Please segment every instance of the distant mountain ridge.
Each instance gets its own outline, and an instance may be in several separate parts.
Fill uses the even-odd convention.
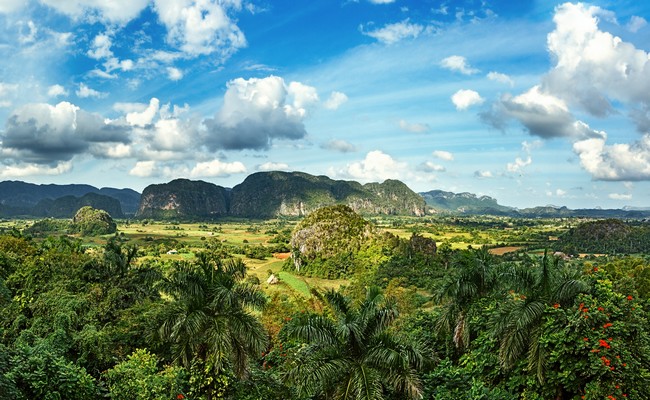
[[[430,212],[472,215],[487,215],[529,218],[566,218],[573,217],[596,218],[630,218],[634,219],[650,217],[650,209],[640,208],[606,209],[597,208],[591,209],[570,209],[564,206],[559,207],[550,205],[519,209],[498,204],[497,200],[488,196],[479,196],[469,193],[456,193],[439,190],[433,190],[420,193],[430,208]]]
[[[423,216],[426,211],[426,205],[423,199],[401,182],[396,180],[387,180],[382,183],[371,183],[363,185],[354,181],[333,180],[325,176],[316,176],[300,172],[287,172],[273,171],[250,174],[246,179],[231,190],[207,182],[182,179],[174,180],[166,184],[148,186],[143,192],[140,206],[136,216],[144,218],[151,217],[199,218],[227,216],[250,218],[270,218],[282,216],[304,216],[322,207],[339,204],[347,205],[356,211],[364,214],[405,215]]]
[[[19,181],[1,181],[0,186],[0,216],[16,216],[20,215],[60,217],[72,217],[81,206],[87,205],[102,209],[108,208],[107,212],[117,218],[121,218],[126,214],[136,214],[140,200],[140,194],[132,189],[98,188],[90,185],[80,184],[68,184],[64,185],[50,184],[36,184]],[[74,203],[78,203],[79,207],[71,212],[62,214],[58,211],[50,213],[47,207],[54,207],[59,209],[75,207]],[[118,207],[110,199],[116,199]],[[102,197],[93,196],[87,197],[91,193]]]
[[[147,186],[142,195],[131,189],[99,188],[83,184],[58,185],[54,184],[39,185],[20,181],[0,181],[0,217],[21,216],[71,218],[78,208],[86,205],[105,210],[117,219],[136,215],[142,218],[186,218],[209,219],[229,216],[247,218],[271,218],[279,216],[303,216],[321,207],[338,204],[347,205],[358,213],[370,215],[406,215],[419,216],[438,213],[458,215],[487,215],[532,218],[565,218],[569,217],[650,219],[650,207],[625,207],[621,209],[572,209],[550,205],[519,209],[498,204],[497,200],[489,196],[478,196],[469,192],[456,193],[439,190],[433,190],[417,194],[399,180],[387,180],[382,183],[372,183],[362,184],[356,181],[334,180],[326,176],[316,176],[301,172],[270,171],[254,173],[245,178],[243,182],[230,189],[207,182],[178,179],[166,183]]]

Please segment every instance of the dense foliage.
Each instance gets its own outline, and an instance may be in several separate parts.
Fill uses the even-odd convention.
[[[92,236],[116,233],[117,226],[110,215],[105,210],[95,209],[89,206],[84,206],[77,211],[72,220],[71,228],[73,232],[78,232],[83,235]]]
[[[301,295],[260,283],[256,276],[249,276],[246,264],[260,262],[244,251],[269,246],[245,243],[239,246],[213,238],[173,256],[159,257],[169,245],[182,246],[181,242],[145,241],[147,247],[139,247],[120,235],[104,238],[101,246],[89,248],[79,239],[64,236],[39,237],[12,229],[0,235],[0,397],[16,399],[308,399],[559,399],[650,399],[650,324],[649,320],[650,264],[643,255],[584,259],[552,256],[552,251],[519,252],[507,257],[494,255],[487,247],[455,249],[447,242],[438,245],[429,237],[433,225],[401,237],[382,231],[344,206],[329,207],[302,221],[293,232],[309,229],[301,242],[320,256],[292,247],[303,259],[302,269],[326,276],[342,270],[347,280],[339,290],[308,288]],[[288,246],[289,229],[280,224],[268,230],[276,245]]]
[[[650,224],[646,223],[640,224],[630,224],[617,219],[608,219],[584,222],[573,228],[561,237],[559,244],[561,250],[569,254],[575,254],[579,252],[588,253],[615,254],[627,254],[650,253]]]

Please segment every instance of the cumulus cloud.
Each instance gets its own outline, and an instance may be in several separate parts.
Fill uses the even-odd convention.
[[[525,154],[524,158],[520,157],[516,157],[514,161],[506,165],[506,171],[513,173],[521,173],[524,168],[532,164],[532,158],[531,154],[532,150],[538,148],[542,146],[542,141],[535,141],[531,142],[525,141],[522,144],[522,150]]]
[[[492,172],[488,170],[478,170],[474,172],[474,177],[481,179],[487,179],[492,178],[494,177]]]
[[[177,81],[182,79],[184,75],[182,71],[180,69],[173,67],[167,67],[167,74],[169,79],[173,81]]]
[[[650,180],[650,134],[646,134],[639,140],[631,144],[619,144],[607,145],[604,138],[591,138],[574,143],[573,150],[577,154],[584,169],[591,174],[594,179],[608,181],[635,181]]]
[[[106,97],[108,93],[101,92],[93,89],[89,87],[85,84],[84,83],[80,83],[78,88],[75,93],[79,98],[90,98],[88,97],[99,98]]]
[[[397,23],[388,24],[381,28],[371,31],[362,31],[363,34],[372,37],[381,42],[389,45],[398,42],[407,38],[416,38],[425,31],[425,26],[410,23],[408,19],[407,19]]]
[[[91,145],[103,143],[118,143],[129,144],[129,127],[116,123],[106,122],[101,116],[89,113],[68,102],[62,102],[54,106],[40,103],[24,105],[13,112],[7,120],[4,132],[0,133],[0,138],[3,152],[16,163],[20,161],[29,163],[53,165],[62,161],[68,161],[77,154],[81,154],[87,151]]]
[[[160,101],[156,98],[152,98],[148,106],[143,109],[138,106],[144,106],[143,104],[136,106],[130,106],[133,108],[137,108],[137,110],[133,110],[126,115],[126,120],[130,125],[143,127],[152,123],[153,120],[158,112],[160,107]],[[119,105],[121,106],[115,105],[120,108],[125,106]]]
[[[497,121],[501,118],[513,118],[517,120],[527,129],[530,134],[543,138],[548,138],[564,137],[576,140],[592,137],[606,137],[605,133],[591,128],[585,123],[576,119],[570,111],[565,101],[549,93],[543,92],[541,86],[537,85],[524,93],[514,97],[505,94],[498,104],[499,110],[495,112]],[[491,122],[496,127],[493,114],[489,116],[483,114],[484,119]]]
[[[407,164],[402,162],[397,161],[389,155],[377,150],[368,153],[362,161],[351,163],[341,169],[329,168],[330,175],[335,176],[355,179],[363,182],[378,181],[383,181],[387,179],[399,179],[404,177],[407,173]]]
[[[207,177],[228,176],[232,174],[242,173],[246,173],[246,168],[243,163],[237,161],[229,163],[218,160],[214,160],[210,161],[197,163],[190,172],[190,177]]]
[[[47,93],[49,97],[69,96],[67,91],[62,85],[56,84],[51,86],[50,86]]]
[[[68,0],[64,1],[58,0],[39,0],[43,3],[53,8],[59,12],[75,18],[85,18],[94,19],[98,17],[116,23],[125,23],[138,16],[143,9],[148,5],[149,0],[113,0],[109,1],[103,0]],[[8,0],[3,0],[3,3]]]
[[[459,90],[450,97],[457,110],[465,110],[474,105],[482,104],[485,100],[481,97],[479,93],[475,91],[466,89]]]
[[[87,50],[87,55],[91,58],[99,60],[109,58],[113,56],[113,53],[110,49],[112,45],[112,40],[109,35],[105,33],[102,33],[95,36],[91,45],[91,49]]]
[[[325,101],[324,106],[326,109],[335,110],[339,108],[340,106],[348,101],[348,97],[343,92],[333,91],[330,95],[328,99]]]
[[[443,172],[447,170],[444,166],[436,164],[430,161],[427,161],[420,164],[419,164],[417,169],[420,171],[427,172]]]
[[[222,107],[213,118],[204,120],[208,132],[204,143],[212,149],[254,149],[259,150],[268,148],[274,139],[302,139],[306,134],[303,120],[307,115],[309,107],[318,101],[316,90],[312,87],[296,82],[286,84],[282,78],[275,76],[270,76],[266,78],[252,78],[247,80],[240,78],[231,81],[227,84],[227,88]]]
[[[394,2],[396,0],[369,0],[370,3],[375,4],[389,4]]]
[[[473,75],[481,71],[470,66],[465,57],[456,55],[452,55],[444,59],[439,64],[444,68],[452,71],[459,72],[466,75]]]
[[[343,153],[348,153],[357,151],[357,147],[351,143],[344,140],[334,139],[320,145],[321,148],[328,150],[337,151]]]
[[[430,131],[430,127],[428,124],[416,123],[410,123],[405,120],[400,120],[399,122],[399,126],[402,130],[413,133],[426,133]]]
[[[509,76],[505,74],[492,71],[487,74],[487,78],[490,80],[501,83],[506,84],[510,86],[514,86],[514,81]]]
[[[611,193],[607,195],[610,199],[617,200],[623,200],[627,201],[632,200],[633,196],[630,194],[623,194],[615,193]]]
[[[34,175],[59,175],[68,172],[72,170],[72,163],[68,161],[69,162],[60,162],[52,167],[30,163],[21,163],[14,165],[0,165],[0,178],[19,178]]]
[[[257,166],[256,169],[259,171],[270,171],[283,170],[287,170],[289,169],[289,165],[285,163],[267,162]]]
[[[129,172],[129,174],[134,176],[141,177],[148,177],[157,176],[159,173],[157,166],[156,161],[138,161],[135,165]]]
[[[239,49],[245,47],[247,43],[244,35],[239,28],[228,15],[229,11],[237,11],[241,9],[241,1],[191,0],[154,0],[154,7],[162,24],[167,28],[167,42],[178,48],[189,56],[217,54],[223,61]]]
[[[606,11],[601,8],[580,3],[575,4],[567,3],[557,7],[554,19],[556,29],[548,35],[547,42],[549,51],[557,63],[542,80],[546,90],[551,93],[581,107],[592,115],[603,116],[613,112],[610,99],[625,102],[650,104],[650,61],[647,52],[636,48],[633,44],[624,41],[620,38],[598,29],[599,16],[607,16]]]
[[[437,150],[432,152],[432,156],[438,159],[444,160],[447,161],[453,161],[454,157],[452,153],[447,151]]]

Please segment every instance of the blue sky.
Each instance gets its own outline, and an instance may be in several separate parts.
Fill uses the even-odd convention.
[[[1,0],[0,5],[0,180],[21,180],[37,183],[79,183],[141,190],[148,185],[182,177],[233,187],[251,173],[269,170],[299,171],[364,182],[400,179],[417,191],[437,189],[493,196],[506,205],[521,207],[550,204],[582,207],[650,207],[650,25],[650,7],[639,1],[600,1],[589,3],[542,1],[312,0],[308,1],[182,0]]]

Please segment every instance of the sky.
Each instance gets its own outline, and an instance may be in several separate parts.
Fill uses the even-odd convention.
[[[249,0],[0,0],[0,180],[19,180],[36,183],[81,183],[142,191],[147,185],[182,178],[202,180],[231,188],[253,172],[274,170],[297,171],[366,183],[398,178],[416,191],[442,190],[492,196],[502,204],[521,208],[548,204],[573,208],[650,207],[650,3],[634,0],[579,2],[486,0]]]

